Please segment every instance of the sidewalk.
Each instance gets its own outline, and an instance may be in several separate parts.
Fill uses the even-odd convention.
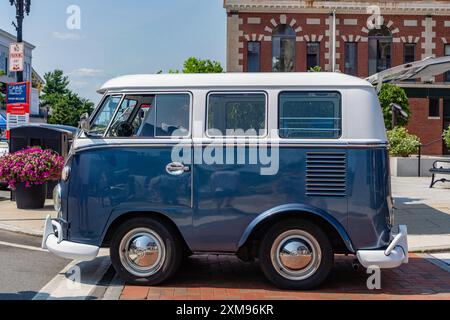
[[[433,189],[429,188],[430,178],[402,178],[392,177],[392,181],[393,195],[395,199],[396,215],[396,224],[407,224],[409,235],[408,239],[410,252],[419,252],[450,251],[450,184],[439,184]],[[15,203],[9,202],[9,193],[0,191],[0,229],[24,233],[38,236],[42,235],[45,218],[49,214],[55,217],[56,213],[53,209],[51,200],[47,201],[45,209],[33,211],[25,211],[16,209]]]
[[[395,218],[395,224],[406,224],[408,227],[408,240],[410,252],[420,252],[441,251],[450,249],[450,183],[445,184],[439,183],[432,189],[429,188],[431,178],[404,178],[392,177],[392,185],[396,211]]]
[[[17,210],[15,202],[9,202],[9,192],[0,191],[0,229],[36,236],[42,236],[44,227],[45,219],[49,213],[52,217],[56,217],[56,213],[53,208],[53,200],[47,200],[44,209],[36,210]]]

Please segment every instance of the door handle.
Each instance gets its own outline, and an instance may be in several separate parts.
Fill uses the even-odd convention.
[[[166,166],[166,172],[171,175],[177,176],[181,175],[186,172],[188,172],[190,171],[190,167],[178,162],[172,162]]]

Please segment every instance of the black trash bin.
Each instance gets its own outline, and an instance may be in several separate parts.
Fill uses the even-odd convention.
[[[53,150],[65,158],[67,158],[71,144],[77,132],[77,128],[60,125],[38,124],[31,124],[20,126],[11,129],[10,134],[9,152],[11,153],[22,150],[28,147],[33,147],[38,146],[44,149],[49,149]],[[47,186],[47,198],[52,199],[53,195],[52,195],[54,187],[59,183],[57,182],[50,181]],[[12,201],[14,198],[14,191],[12,194]]]

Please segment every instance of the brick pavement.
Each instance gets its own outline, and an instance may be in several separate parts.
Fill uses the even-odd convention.
[[[336,262],[331,277],[319,288],[309,291],[288,291],[278,289],[266,280],[257,263],[243,263],[233,256],[219,256],[211,255],[193,256],[184,263],[175,278],[157,287],[135,286],[125,285],[121,295],[121,299],[176,300],[255,300],[273,299],[294,300],[321,300],[336,299],[340,300],[383,299],[393,300],[414,299],[431,299],[450,300],[450,273],[422,258],[410,253],[410,263],[397,269],[383,270],[381,276],[382,290],[369,291],[366,286],[367,275],[364,269],[354,271],[351,264],[353,258],[340,256],[336,258]]]

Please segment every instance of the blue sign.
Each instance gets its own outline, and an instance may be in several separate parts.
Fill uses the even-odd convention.
[[[5,131],[7,126],[5,116],[4,118],[3,114],[0,114],[0,130],[4,131],[4,129]]]
[[[15,84],[11,84],[7,86],[7,104],[26,104],[28,103],[27,98],[28,100],[27,87],[27,83],[19,83]]]

